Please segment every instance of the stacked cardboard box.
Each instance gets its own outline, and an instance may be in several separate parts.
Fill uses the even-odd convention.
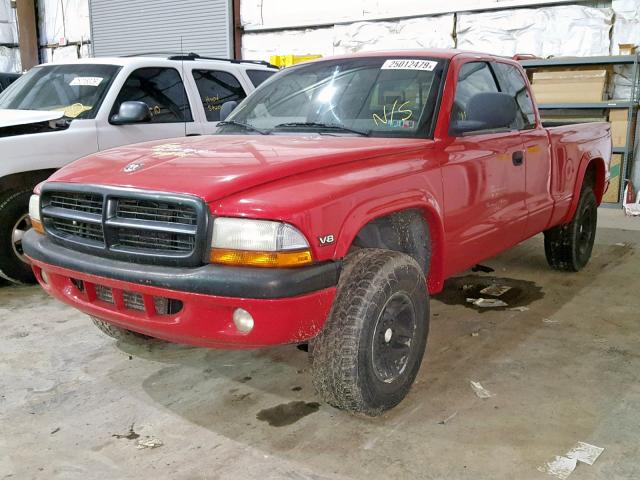
[[[628,114],[628,109],[612,109],[609,114],[609,120],[611,127],[612,142],[614,147],[624,147],[627,142]],[[635,132],[635,122],[633,122],[631,132]],[[629,145],[633,145],[633,134]]]
[[[607,190],[603,197],[603,202],[608,203],[617,203],[619,200],[621,174],[622,154],[614,154],[611,159],[610,170],[610,182]]]
[[[591,69],[557,70],[537,71],[533,73],[532,82],[533,91],[538,103],[583,103],[600,102],[606,99],[608,71],[604,69]]]

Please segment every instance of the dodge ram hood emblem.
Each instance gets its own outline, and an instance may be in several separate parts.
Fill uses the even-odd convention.
[[[144,162],[132,162],[124,167],[123,170],[126,173],[128,173],[136,171],[144,166]]]

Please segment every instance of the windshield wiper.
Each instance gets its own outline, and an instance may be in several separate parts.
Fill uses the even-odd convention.
[[[284,128],[298,128],[296,127],[311,128],[326,129],[330,130],[346,132],[357,134],[363,136],[370,136],[371,131],[363,131],[347,127],[337,124],[328,124],[317,122],[289,122],[276,125],[273,129]]]
[[[259,128],[247,123],[244,123],[232,120],[228,120],[230,121],[222,121],[218,122],[217,126],[227,126],[225,125],[239,126],[245,128],[245,129],[257,132],[263,135],[268,135],[270,132]]]

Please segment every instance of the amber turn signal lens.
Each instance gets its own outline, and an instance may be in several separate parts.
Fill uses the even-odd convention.
[[[31,225],[33,229],[37,232],[41,234],[44,234],[44,230],[43,226],[41,222],[32,218],[31,219]]]
[[[272,252],[246,251],[212,248],[210,254],[210,262],[219,264],[245,266],[266,267],[293,267],[307,265],[312,263],[312,256],[310,250],[305,250],[289,252]]]

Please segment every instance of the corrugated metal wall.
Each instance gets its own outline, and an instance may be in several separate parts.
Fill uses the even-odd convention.
[[[233,53],[231,22],[231,0],[90,0],[90,11],[93,51],[95,56],[116,56],[149,52],[194,52],[202,55],[224,57],[231,57]]]

